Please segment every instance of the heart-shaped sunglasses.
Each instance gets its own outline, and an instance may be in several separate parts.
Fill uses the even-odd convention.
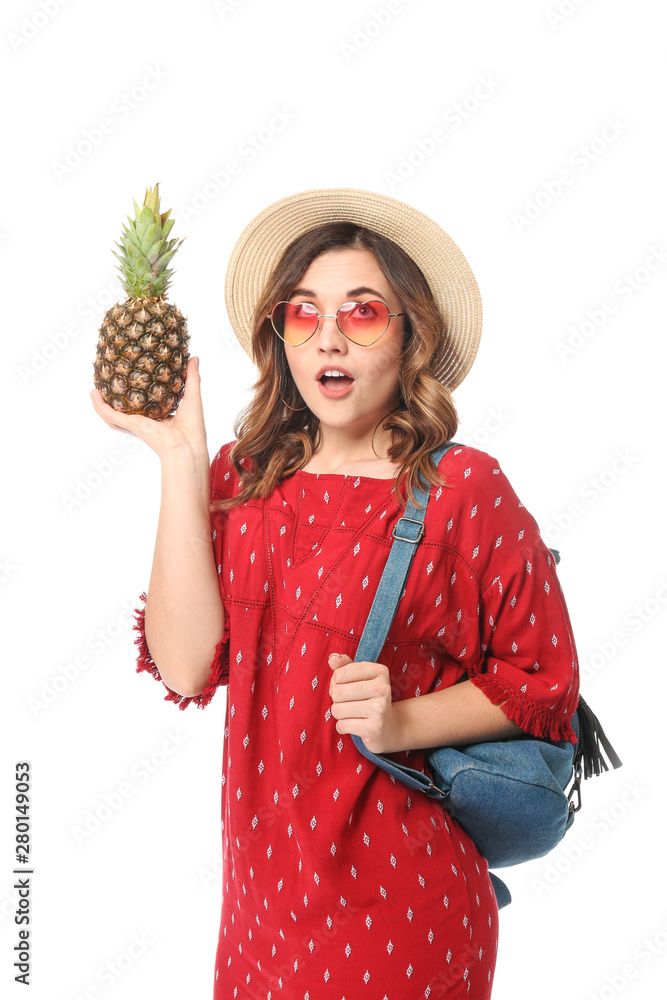
[[[335,318],[339,331],[350,341],[360,346],[370,346],[382,336],[388,327],[391,318],[406,315],[402,313],[392,314],[386,304],[378,300],[365,302],[348,302],[340,306],[335,315],[319,314],[315,306],[310,303],[295,303],[287,301],[279,301],[268,316],[276,333],[283,341],[291,346],[299,346],[307,341],[316,331],[322,318]]]

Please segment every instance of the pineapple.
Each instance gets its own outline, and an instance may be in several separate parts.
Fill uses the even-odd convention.
[[[127,297],[124,302],[114,304],[105,315],[100,329],[94,371],[94,385],[112,408],[130,414],[135,413],[159,420],[174,414],[185,388],[185,374],[189,357],[187,324],[179,309],[164,298],[173,271],[167,266],[183,240],[167,239],[174,223],[168,211],[160,214],[158,183],[147,191],[141,209],[134,200],[135,216],[124,229],[118,248],[121,252],[112,251],[119,261],[118,269]]]

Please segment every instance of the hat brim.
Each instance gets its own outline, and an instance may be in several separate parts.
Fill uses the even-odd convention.
[[[229,318],[239,342],[252,360],[252,318],[258,301],[274,268],[288,246],[303,234],[322,224],[333,221],[351,221],[386,236],[402,248],[419,267],[427,281],[445,322],[442,347],[433,374],[452,390],[459,385],[471,368],[480,342],[482,322],[482,306],[480,292],[472,270],[460,249],[447,233],[431,218],[408,204],[380,193],[352,188],[320,188],[300,192],[280,199],[267,206],[248,223],[233,248],[226,273],[224,295]]]

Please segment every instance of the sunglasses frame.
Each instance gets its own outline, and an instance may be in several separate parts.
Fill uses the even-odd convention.
[[[364,305],[376,302],[388,308],[385,303],[377,299],[361,302],[353,301],[344,303],[339,306],[336,315],[316,313],[317,319],[316,325],[312,333],[303,341],[298,344],[291,344],[283,338],[276,328],[273,318],[273,314],[275,310],[279,305],[284,303],[288,305],[311,305],[311,303],[294,303],[287,300],[281,300],[275,304],[270,313],[265,317],[271,320],[272,327],[277,336],[290,347],[298,347],[308,342],[317,331],[319,327],[320,320],[324,318],[332,318],[336,320],[336,325],[340,333],[349,341],[357,346],[368,347],[373,346],[384,334],[387,330],[389,326],[390,318],[407,315],[403,312],[393,314],[389,311],[386,325],[381,334],[373,341],[369,344],[360,344],[344,333],[340,326],[338,319],[338,314],[343,307],[349,305]]]

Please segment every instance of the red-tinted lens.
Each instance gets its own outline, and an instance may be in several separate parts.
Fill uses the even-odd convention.
[[[347,303],[340,307],[338,314],[338,322],[341,330],[351,341],[363,346],[369,346],[383,334],[387,327],[389,320],[389,309],[382,301],[371,301],[362,303]]]
[[[311,303],[292,303],[283,301],[277,304],[272,313],[274,327],[281,338],[294,347],[306,341],[314,332],[317,326],[317,310]]]

